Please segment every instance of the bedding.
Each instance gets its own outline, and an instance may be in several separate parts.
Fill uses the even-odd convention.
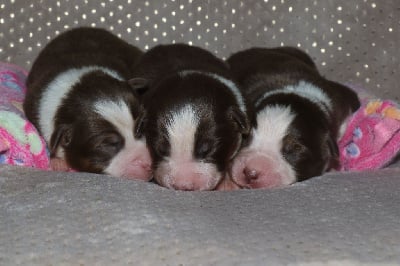
[[[286,265],[352,265],[382,266],[400,265],[400,162],[396,160],[383,169],[375,170],[329,172],[321,176],[280,189],[195,192],[175,191],[158,186],[150,182],[137,182],[108,176],[77,172],[43,171],[35,167],[0,164],[0,265]],[[375,96],[369,100],[400,102],[399,82],[400,4],[398,0],[377,1],[369,0],[290,1],[276,0],[255,1],[233,0],[209,1],[176,0],[158,1],[131,0],[89,1],[78,0],[58,1],[51,0],[31,1],[0,1],[0,61],[14,64],[28,70],[41,49],[54,37],[67,29],[77,26],[92,26],[105,28],[145,50],[161,43],[190,43],[210,50],[224,59],[234,52],[254,46],[269,47],[292,45],[308,51],[322,73],[333,80],[366,89]]]
[[[22,105],[26,91],[25,82],[27,72],[18,66],[0,62],[0,150],[0,163],[5,164],[24,166],[42,169],[49,169],[49,158],[45,142],[36,129],[26,118],[22,109]]]

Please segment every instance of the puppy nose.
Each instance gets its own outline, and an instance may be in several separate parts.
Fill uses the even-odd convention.
[[[258,171],[255,169],[250,168],[246,167],[245,167],[243,171],[243,173],[245,176],[247,182],[250,183],[253,181],[258,179],[259,175],[259,171]]]

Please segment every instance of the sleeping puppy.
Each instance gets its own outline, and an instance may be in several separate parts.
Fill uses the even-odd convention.
[[[119,177],[134,179],[149,180],[151,176],[151,160],[145,144],[145,139],[134,138],[135,120],[142,108],[127,81],[132,71],[131,66],[143,54],[140,50],[128,44],[105,30],[90,28],[76,28],[60,35],[51,41],[41,52],[35,61],[27,79],[27,93],[24,105],[24,110],[29,120],[36,126],[47,141],[53,162],[63,162],[75,170],[97,173],[104,173]]]
[[[227,61],[234,76],[240,84],[244,94],[248,97],[249,102],[253,105],[256,117],[249,140],[233,161],[231,172],[232,181],[241,187],[248,188],[268,188],[286,185],[320,175],[334,166],[337,161],[338,155],[337,141],[340,127],[349,115],[358,108],[360,104],[356,94],[351,90],[344,86],[326,79],[319,74],[313,61],[307,54],[295,48],[289,47],[283,47],[274,49],[254,48],[239,52],[231,56]]]
[[[229,162],[235,155],[249,131],[249,126],[246,103],[237,85],[233,82],[225,63],[210,53],[200,48],[181,44],[156,46],[147,52],[138,63],[131,84],[142,94],[145,111],[140,119],[141,123],[136,132],[138,136],[145,135],[153,163],[153,170],[155,181],[161,185],[170,188],[180,190],[213,190],[223,178]]]

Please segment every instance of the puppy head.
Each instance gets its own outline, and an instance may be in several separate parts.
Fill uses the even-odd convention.
[[[247,134],[249,126],[246,115],[239,108],[235,99],[224,85],[212,78],[196,75],[191,75],[183,78],[178,76],[166,79],[146,96],[145,103],[147,112],[143,119],[143,131],[146,137],[153,163],[154,178],[159,184],[169,188],[181,190],[213,190],[221,180],[228,164],[238,150],[242,140],[242,135]]]
[[[77,170],[98,173],[105,173],[115,176],[134,179],[149,180],[151,176],[151,160],[143,138],[135,138],[134,134],[135,126],[135,120],[138,116],[141,108],[136,98],[130,91],[129,84],[101,75],[95,77],[91,75],[81,80],[70,93],[58,110],[55,116],[55,126],[50,142],[51,155],[64,158],[71,167]],[[88,87],[96,88],[95,92],[85,89]]]
[[[320,174],[327,170],[331,165],[332,161],[337,157],[337,146],[331,135],[327,124],[320,112],[307,114],[301,111],[304,108],[292,108],[291,106],[275,105],[266,107],[257,113],[257,126],[252,130],[250,144],[241,150],[233,162],[231,172],[232,178],[239,186],[247,188],[267,188],[278,187],[291,184],[297,181],[301,181]]]

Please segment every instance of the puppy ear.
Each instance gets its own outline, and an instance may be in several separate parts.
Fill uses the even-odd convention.
[[[333,158],[335,158],[339,156],[339,151],[337,143],[331,135],[329,135],[327,139],[327,143],[329,150],[330,153]]]
[[[328,135],[327,138],[327,143],[328,149],[330,156],[330,168],[334,168],[336,169],[339,165],[339,149],[337,143],[334,138],[330,135]]]
[[[128,83],[131,88],[139,95],[143,95],[148,88],[149,82],[147,79],[138,77],[137,78],[133,78],[128,80]]]
[[[135,123],[134,134],[135,138],[139,139],[144,136],[144,131],[145,125],[147,121],[147,114],[145,110],[142,110],[139,115],[137,119],[136,118]]]
[[[63,147],[67,147],[71,143],[72,139],[72,130],[71,126],[67,125],[64,124],[57,127],[53,133],[50,140],[50,155],[52,158],[55,157],[59,146]]]
[[[244,134],[249,134],[250,130],[250,123],[247,117],[248,116],[236,107],[231,107],[228,112],[228,117],[238,124],[238,126],[241,133]]]

